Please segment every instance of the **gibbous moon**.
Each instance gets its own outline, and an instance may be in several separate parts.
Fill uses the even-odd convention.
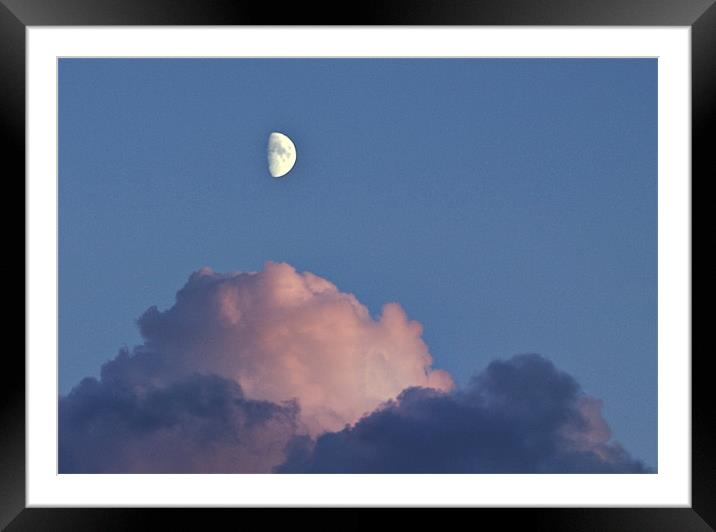
[[[296,159],[296,152],[295,145],[288,136],[278,132],[272,132],[269,137],[267,154],[268,156],[268,168],[272,177],[281,177],[287,174],[294,166]]]

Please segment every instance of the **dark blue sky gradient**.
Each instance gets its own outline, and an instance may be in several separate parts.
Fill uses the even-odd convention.
[[[461,385],[495,358],[530,352],[539,352],[576,377],[587,392],[604,399],[604,415],[627,450],[653,467],[657,461],[657,61],[652,59],[508,60],[267,59],[205,60],[61,59],[59,65],[60,384],[62,394],[117,353],[119,346],[139,343],[135,320],[151,304],[166,309],[191,272],[205,265],[220,271],[260,269],[265,260],[284,261],[327,278],[378,313],[383,302],[398,301],[422,325],[437,367],[448,370]],[[293,171],[281,181],[268,177],[265,152],[268,135],[273,130],[285,132],[296,144],[299,159]]]

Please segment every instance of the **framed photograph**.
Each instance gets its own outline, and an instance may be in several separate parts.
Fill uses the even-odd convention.
[[[219,3],[123,2],[2,2],[4,121],[26,197],[25,356],[15,364],[3,415],[1,524],[10,530],[127,528],[146,521],[153,508],[349,507],[355,528],[365,514],[354,509],[382,507],[501,508],[507,522],[527,521],[551,529],[709,530],[714,525],[712,437],[705,374],[691,340],[691,175],[706,173],[707,131],[713,128],[716,9],[707,1],[661,3],[658,10],[638,3],[545,2],[537,11],[530,2],[384,3],[347,15]]]

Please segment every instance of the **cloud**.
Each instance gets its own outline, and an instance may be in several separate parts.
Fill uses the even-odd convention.
[[[418,322],[409,320],[398,303],[388,303],[377,318],[351,294],[339,291],[331,282],[308,272],[299,273],[288,264],[268,262],[261,272],[220,274],[206,268],[195,272],[177,294],[175,305],[163,312],[152,306],[137,320],[144,342],[130,351],[125,349],[102,367],[100,378],[84,378],[59,404],[59,464],[61,473],[302,472],[458,472],[643,472],[647,469],[613,441],[598,400],[583,393],[575,380],[538,355],[524,355],[492,363],[464,389],[454,389],[450,375],[434,368]]]
[[[386,304],[377,320],[352,294],[340,292],[334,284],[309,272],[300,273],[288,264],[267,262],[262,272],[219,274],[205,268],[195,273],[178,293],[174,306],[162,313],[153,306],[138,321],[145,341],[132,359],[117,366],[110,364],[106,371],[109,379],[121,372],[121,379],[146,379],[148,375],[156,383],[195,373],[220,375],[238,382],[248,397],[275,402],[297,399],[301,406],[301,419],[311,434],[343,428],[409,386],[420,386],[448,390],[453,384],[447,372],[430,369],[432,359],[421,337],[422,327],[418,322],[408,320],[402,308],[396,303]]]
[[[163,387],[147,386],[125,386],[123,382],[86,378],[66,397],[60,398],[59,415],[59,473],[266,473],[285,458],[284,450],[289,439],[296,434],[298,406],[294,403],[277,404],[247,399],[236,382],[216,376],[194,375]],[[128,360],[128,354],[123,352],[114,364]]]
[[[538,355],[520,355],[506,361],[494,361],[463,390],[448,393],[422,388],[409,388],[354,425],[341,431],[322,435],[315,442],[307,437],[295,437],[289,446],[287,462],[276,469],[280,472],[337,473],[647,473],[645,465],[631,458],[619,444],[610,441],[611,434],[601,414],[599,401],[582,393],[578,384],[571,376],[556,369],[551,362]]]
[[[300,273],[288,264],[268,262],[261,272],[220,274],[206,268],[192,274],[171,308],[163,312],[152,306],[137,320],[144,342],[130,352],[125,350],[102,366],[100,379],[86,379],[60,402],[62,467],[64,471],[215,470],[268,470],[283,460],[281,441],[293,432],[314,435],[346,426],[411,385],[450,390],[453,381],[445,371],[430,369],[432,359],[421,337],[422,328],[417,322],[408,320],[402,308],[393,302],[384,306],[380,317],[375,319],[353,295],[339,291],[334,284],[309,272]],[[258,422],[253,420],[259,404],[268,417]],[[203,400],[215,401],[217,413],[203,407]],[[260,448],[269,442],[272,450],[260,457]],[[194,463],[206,454],[207,464]],[[212,435],[208,442],[202,432]]]

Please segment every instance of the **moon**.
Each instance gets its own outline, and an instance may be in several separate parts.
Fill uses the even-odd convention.
[[[289,137],[279,132],[272,132],[269,137],[267,153],[268,159],[268,169],[272,177],[281,177],[287,174],[293,167],[296,161],[296,152],[295,145]]]

